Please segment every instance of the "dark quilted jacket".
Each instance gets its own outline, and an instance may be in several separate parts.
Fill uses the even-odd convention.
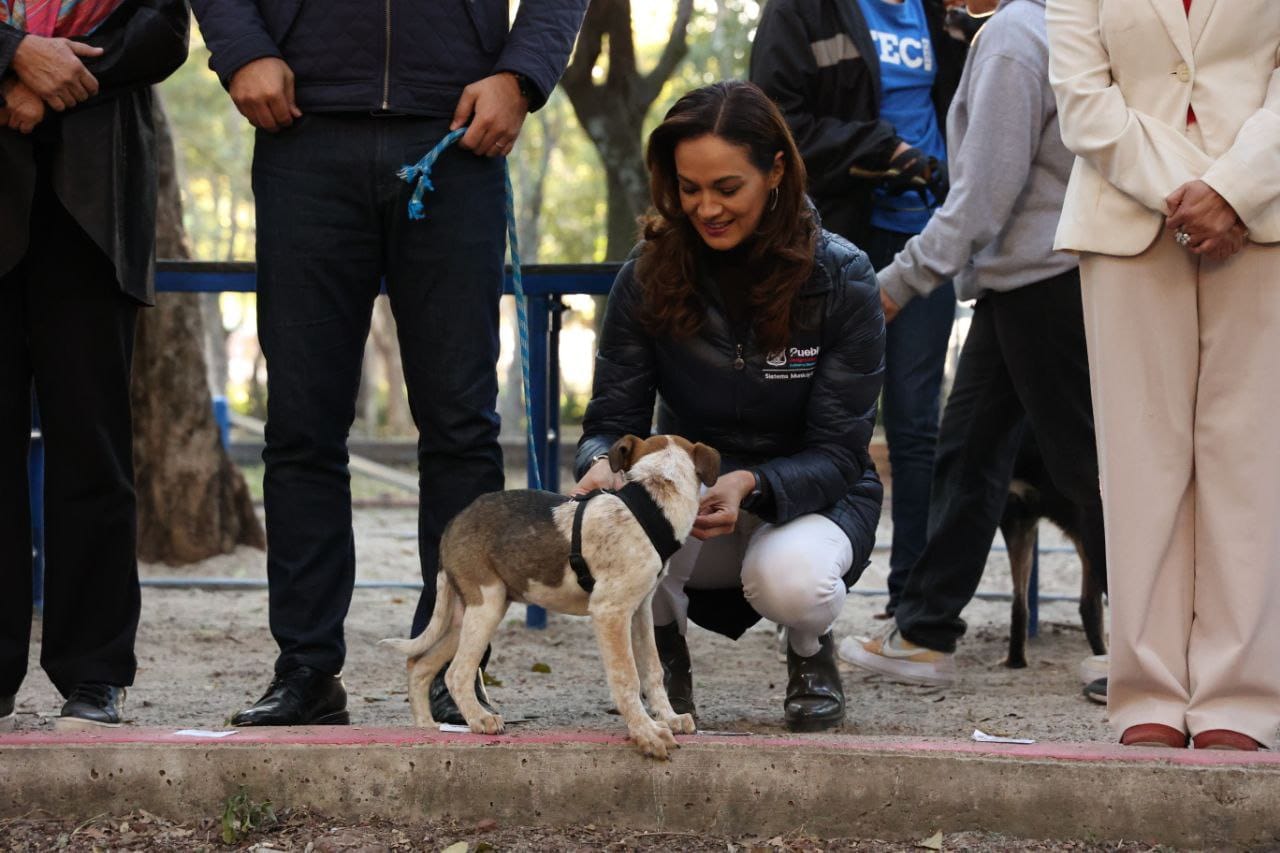
[[[649,435],[657,395],[659,432],[679,434],[711,445],[721,452],[724,471],[753,467],[767,483],[768,499],[752,509],[766,521],[781,523],[815,511],[831,519],[845,531],[853,545],[854,563],[845,583],[855,582],[870,558],[883,490],[868,452],[883,375],[885,325],[874,274],[864,253],[838,236],[822,231],[816,245],[814,274],[796,298],[794,332],[785,357],[758,349],[752,335],[736,340],[710,273],[697,283],[707,314],[701,332],[689,339],[654,338],[643,329],[640,314],[642,294],[633,259],[621,268],[609,296],[595,367],[592,398],[586,410],[576,462],[578,476],[622,434]],[[740,350],[742,365],[734,367]]]
[[[226,86],[237,70],[254,59],[271,56],[284,58],[296,75],[296,100],[302,111],[388,111],[428,116],[451,116],[464,87],[497,71],[524,73],[539,92],[531,106],[536,109],[552,91],[565,66],[588,0],[524,0],[509,31],[508,0],[384,0],[354,3],[349,0],[194,0],[193,6],[211,56],[210,65]]]

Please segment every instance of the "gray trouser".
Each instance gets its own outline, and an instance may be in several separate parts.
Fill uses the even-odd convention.
[[[691,538],[670,560],[668,572],[660,583],[653,599],[654,623],[659,626],[679,621],[681,633],[685,633],[688,603],[685,589],[726,589],[740,586],[749,604],[765,618],[787,628],[791,648],[801,656],[810,657],[820,649],[819,638],[832,627],[845,601],[846,589],[842,578],[852,566],[852,545],[842,529],[822,515],[808,514],[781,525],[768,524],[744,511],[733,533],[704,541]]]

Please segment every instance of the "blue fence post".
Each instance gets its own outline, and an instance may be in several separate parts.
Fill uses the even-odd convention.
[[[529,328],[529,362],[532,423],[529,428],[534,438],[533,446],[537,449],[544,489],[554,489],[545,476],[546,452],[549,421],[549,400],[548,396],[549,370],[549,346],[550,300],[546,295],[527,296]],[[529,604],[526,611],[526,627],[532,629],[545,629],[547,625],[547,614],[544,608]],[[535,488],[535,460],[529,459],[528,464],[528,488]]]
[[[33,393],[31,439],[28,461],[28,480],[32,542],[32,603],[36,612],[42,614],[43,610],[43,590],[45,559],[44,534],[44,511],[43,498],[45,462],[44,455],[44,444],[41,431],[38,411]]]
[[[212,395],[213,413],[219,432],[222,447],[227,450],[230,445],[230,417],[228,401],[225,395]]]
[[[544,451],[541,458],[543,469],[542,476],[543,488],[552,491],[560,491],[560,453],[561,437],[559,404],[561,395],[560,383],[559,343],[562,324],[562,317],[566,307],[558,294],[548,298],[548,305],[550,324],[547,366],[546,399],[553,409],[550,413]]]

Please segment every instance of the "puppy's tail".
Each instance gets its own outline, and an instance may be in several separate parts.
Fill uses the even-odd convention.
[[[432,615],[426,629],[419,635],[411,639],[391,638],[380,640],[377,645],[391,649],[409,658],[420,657],[433,647],[445,635],[453,620],[459,594],[457,588],[442,569],[438,574],[436,599]]]

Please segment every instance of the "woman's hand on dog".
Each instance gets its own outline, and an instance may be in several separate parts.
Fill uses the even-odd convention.
[[[612,471],[610,464],[608,459],[599,459],[590,467],[586,473],[578,482],[570,494],[574,496],[582,495],[597,489],[617,489],[624,485],[624,479],[621,473]]]
[[[699,513],[694,522],[692,536],[702,541],[731,533],[735,529],[742,501],[755,487],[755,478],[749,470],[739,470],[720,476],[714,485],[706,490],[700,501]]]

